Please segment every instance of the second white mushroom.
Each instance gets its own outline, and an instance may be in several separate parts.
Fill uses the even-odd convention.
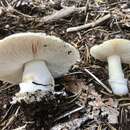
[[[128,93],[127,80],[126,78],[125,80],[124,74],[122,68],[121,62],[126,63],[130,63],[130,41],[125,39],[112,39],[114,40],[109,40],[104,42],[103,44],[99,45],[97,45],[91,48],[90,52],[92,56],[100,60],[106,60],[108,61],[109,77],[109,84],[110,84],[114,94],[119,95],[126,95]]]

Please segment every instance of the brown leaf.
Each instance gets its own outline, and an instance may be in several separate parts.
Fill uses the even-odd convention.
[[[85,86],[85,82],[81,79],[77,79],[73,76],[66,76],[65,79],[65,89],[69,92],[74,93],[72,94],[76,94],[82,91],[82,90]]]

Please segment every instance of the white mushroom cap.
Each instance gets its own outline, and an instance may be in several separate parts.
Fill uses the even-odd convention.
[[[45,62],[53,77],[58,77],[68,72],[68,71],[72,65],[76,63],[76,61],[79,61],[80,59],[79,53],[74,47],[60,39],[54,36],[49,36],[43,33],[34,33],[28,32],[30,33],[24,33],[14,34],[5,38],[1,40],[0,41],[0,79],[6,81],[13,83],[20,83],[22,80],[23,71],[24,67],[24,64],[33,60],[40,60]]]
[[[102,60],[107,60],[107,56],[108,57],[112,55],[116,55],[120,56],[122,62],[125,63],[130,63],[130,41],[125,39],[111,39],[113,40],[109,40],[102,43],[104,44],[96,45],[93,47],[92,47],[90,51],[91,55],[97,59]]]

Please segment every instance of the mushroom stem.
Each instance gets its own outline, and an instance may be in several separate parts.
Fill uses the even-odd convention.
[[[124,75],[122,69],[121,63],[120,56],[116,55],[111,55],[113,56],[109,56],[108,59],[109,79],[109,84],[110,84],[114,94],[119,95],[124,95],[128,93],[127,81],[128,80],[124,78]]]
[[[46,65],[47,64],[43,61],[39,61],[35,60],[30,62],[29,62],[25,64],[24,69],[22,81],[23,82],[19,84],[20,88],[20,93],[29,92],[34,92],[38,90],[40,90],[44,92],[53,90],[54,88],[54,79]]]

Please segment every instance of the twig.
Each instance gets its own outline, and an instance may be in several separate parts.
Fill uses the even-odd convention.
[[[68,16],[73,13],[79,11],[84,11],[85,9],[85,7],[83,7],[77,8],[73,6],[74,7],[67,7],[62,9],[51,15],[43,17],[40,21],[43,22],[47,23],[45,22],[50,22],[55,21]]]
[[[78,30],[86,29],[92,27],[94,27],[98,25],[111,17],[111,14],[108,14],[106,15],[101,18],[100,18],[94,22],[93,22],[86,24],[75,27],[68,28],[66,31],[69,32],[80,31]]]
[[[2,86],[2,89],[0,89],[0,93],[2,93],[4,91],[15,86],[15,84],[8,85],[7,87],[5,85],[7,85],[7,84],[6,84]],[[3,88],[3,86],[5,86],[5,88]]]
[[[112,130],[118,130],[111,125],[111,124],[106,122],[106,123],[109,129],[110,128]]]
[[[112,91],[103,83],[94,75],[88,70],[86,69],[83,70],[86,72],[94,78],[100,85],[110,93],[112,93]]]
[[[14,130],[26,130],[26,128],[27,124],[24,124],[26,125],[13,129]]]
[[[64,77],[67,76],[74,75],[83,74],[83,72],[79,71],[75,72],[71,72],[64,75]]]
[[[16,111],[14,115],[10,118],[6,124],[2,129],[3,130],[5,130],[8,126],[12,124],[17,117],[18,115],[19,109],[20,111],[20,106],[19,106]]]
[[[69,130],[75,130],[81,126],[81,124],[82,124],[86,121],[90,119],[94,119],[92,117],[88,116],[83,116],[85,117],[74,119],[73,120],[60,124],[59,124],[51,128],[50,130],[64,130],[62,129]]]
[[[128,97],[124,98],[125,97],[118,99],[119,102],[124,101],[130,101],[130,98],[129,97],[127,98]]]
[[[124,103],[122,104],[118,105],[121,107],[130,106],[130,103]]]
[[[2,85],[1,84],[0,90],[6,87],[6,86],[10,83],[6,82]]]
[[[19,10],[17,10],[12,6],[10,4],[8,1],[9,0],[5,0],[5,1],[7,5],[7,7],[2,3],[4,2],[1,2],[4,8],[7,8],[5,9],[9,12],[14,12],[25,17],[30,18],[36,18],[33,16],[31,16],[18,11]]]
[[[9,113],[13,106],[13,104],[11,104],[11,105],[8,110],[7,110],[5,114],[0,122],[0,123],[3,122]]]
[[[87,0],[86,5],[86,11],[85,9],[86,16],[84,24],[86,24],[88,20],[89,12],[88,14],[89,4],[89,0]]]
[[[79,107],[63,115],[57,118],[55,121],[59,120],[65,117],[74,113],[83,109],[84,108],[86,107],[82,106],[80,107]]]

